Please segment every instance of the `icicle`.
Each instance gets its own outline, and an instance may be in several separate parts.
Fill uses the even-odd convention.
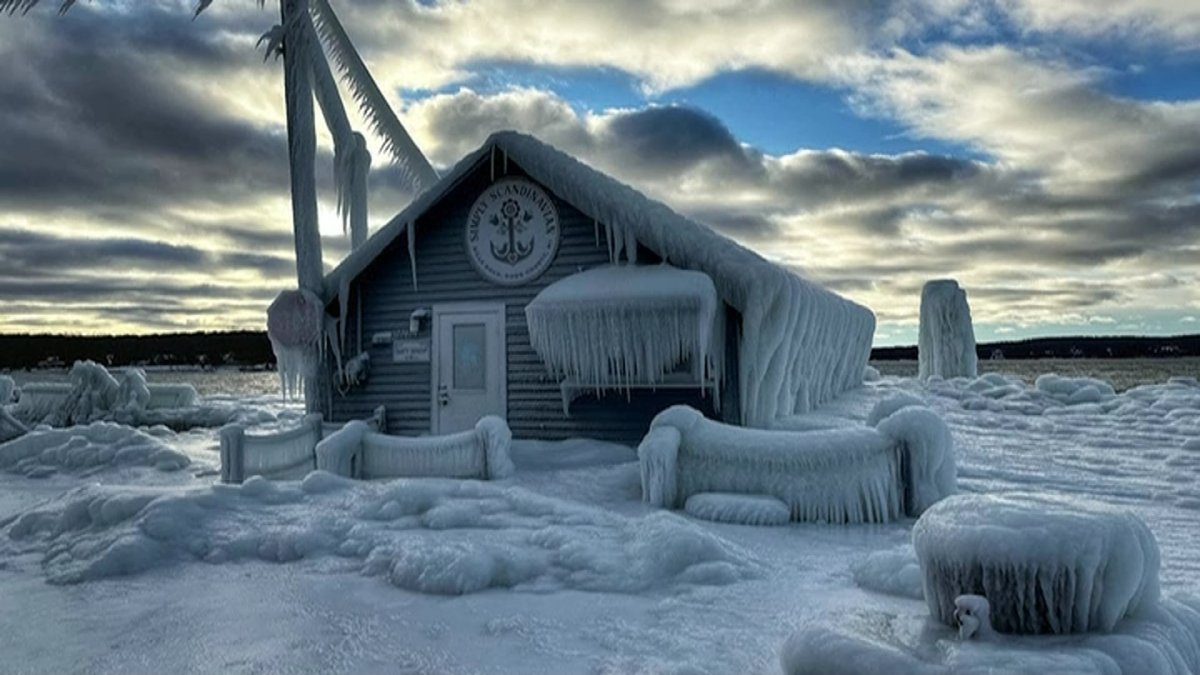
[[[594,233],[595,245],[598,248],[600,244],[599,237],[599,223],[597,219],[593,218]]]
[[[340,280],[338,292],[339,302],[339,316],[338,323],[339,329],[337,337],[339,345],[344,345],[350,292],[350,283],[348,278],[343,276]]]
[[[438,180],[438,175],[396,116],[351,43],[342,26],[326,0],[312,0],[311,10],[317,32],[338,64],[340,70],[362,112],[375,132],[384,139],[384,150],[391,155],[394,163],[416,191],[432,186]]]
[[[489,154],[490,176],[490,182],[494,183],[496,179],[495,162],[495,147],[494,145],[490,147]]]
[[[415,221],[411,221],[406,224],[407,244],[409,258],[412,278],[413,290],[416,291],[418,287],[417,266],[417,261],[415,251]]]
[[[349,209],[351,248],[356,249],[364,244],[369,234],[368,203],[367,195],[369,175],[371,163],[371,156],[367,148],[366,139],[360,134],[356,132],[353,136],[354,147],[351,165],[352,176]]]
[[[613,389],[629,392],[631,387],[658,383],[679,364],[692,358],[696,372],[703,376],[713,334],[717,303],[715,289],[707,275],[663,266],[642,267],[608,266],[579,273],[545,288],[525,309],[532,346],[554,376],[568,378],[596,390]]]
[[[503,174],[507,176],[508,174],[508,154],[506,149],[502,149],[503,167]]]

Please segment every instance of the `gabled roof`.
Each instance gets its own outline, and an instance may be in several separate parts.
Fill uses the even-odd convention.
[[[720,285],[722,280],[739,277],[737,269],[769,268],[779,274],[792,274],[707,227],[677,213],[670,208],[532,136],[512,131],[492,133],[481,147],[466,156],[439,180],[349,255],[324,278],[324,297],[328,302],[336,298],[341,283],[353,280],[395,241],[406,234],[406,229],[445,197],[494,151],[515,162],[535,180],[600,224],[618,229],[616,258],[627,248],[621,243],[628,240],[628,250],[633,250],[639,242],[676,266],[692,267],[684,261],[694,261]],[[743,303],[726,289],[719,289],[727,300],[741,311]],[[721,274],[717,267],[727,269],[729,274]],[[622,239],[623,234],[633,235],[630,240]]]
[[[480,148],[468,155],[344,260],[324,279],[324,299],[332,302],[341,287],[357,277],[409,227],[461,183],[480,162],[497,153],[519,165],[531,178],[606,228],[614,261],[634,258],[639,242],[676,267],[704,272],[711,277],[722,299],[740,312],[743,321],[740,351],[740,386],[743,423],[763,427],[777,416],[807,411],[844,390],[860,384],[874,332],[874,315],[867,309],[810,282],[624,184],[529,135],[504,130],[491,135]]]

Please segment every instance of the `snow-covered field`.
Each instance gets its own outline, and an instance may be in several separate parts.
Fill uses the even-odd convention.
[[[880,526],[787,525],[775,528],[720,525],[652,509],[641,502],[636,456],[630,448],[586,441],[514,444],[515,476],[495,482],[428,480],[356,483],[317,473],[295,484],[251,480],[241,487],[216,485],[216,429],[132,428],[100,424],[70,432],[39,432],[0,449],[0,665],[3,672],[450,672],[727,673],[780,672],[781,652],[789,665],[821,672],[814,641],[852,672],[903,672],[921,667],[1011,672],[1140,672],[1119,659],[1134,644],[1169,644],[1185,658],[1200,639],[1199,625],[1127,622],[1101,638],[1019,638],[961,644],[954,630],[929,621],[910,538],[913,521]],[[947,420],[956,441],[960,491],[1092,500],[1129,510],[1146,521],[1161,546],[1163,597],[1174,618],[1200,608],[1200,487],[1200,384],[1183,379],[1112,394],[1103,384],[1045,379],[1036,386],[987,374],[975,381],[921,383],[887,376],[820,409],[822,424],[836,418],[862,423],[876,401],[901,389],[924,399]],[[260,429],[297,423],[301,413],[270,397],[224,398]],[[852,667],[837,647],[848,643],[889,654]]]

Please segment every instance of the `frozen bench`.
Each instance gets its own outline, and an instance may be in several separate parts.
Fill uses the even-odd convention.
[[[669,509],[681,508],[693,495],[757,495],[774,498],[786,505],[793,521],[839,523],[885,523],[901,517],[916,517],[934,503],[955,491],[956,477],[951,435],[940,417],[927,408],[887,401],[877,406],[888,412],[876,425],[807,431],[764,430],[732,426],[707,419],[688,406],[676,406],[659,413],[638,449],[644,501]]]
[[[277,433],[263,434],[247,433],[242,426],[235,424],[227,425],[220,430],[221,478],[223,483],[240,483],[249,477],[257,475],[276,480],[286,480],[302,478],[317,467],[316,448],[322,439],[335,433],[342,428],[341,424],[324,422],[320,414],[305,415],[298,427]],[[349,424],[362,424],[374,430],[386,427],[386,413],[384,407],[380,406],[368,420]]]
[[[317,468],[342,476],[364,479],[407,477],[429,477],[498,479],[510,475],[514,469],[509,454],[511,433],[505,421],[495,416],[488,416],[479,420],[474,429],[442,436],[402,437],[378,433],[362,422],[352,422],[319,443],[316,449]]]

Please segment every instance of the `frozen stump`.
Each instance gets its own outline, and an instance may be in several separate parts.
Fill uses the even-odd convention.
[[[918,355],[919,363],[919,377],[924,380],[934,376],[944,378],[977,376],[976,344],[970,311],[965,292],[953,279],[927,281],[922,291],[920,310]]]
[[[955,626],[955,599],[963,595],[983,595],[990,604],[992,625],[998,632],[1018,634],[1060,634],[1112,630],[1121,619],[1153,606],[1158,601],[1160,556],[1156,540],[1145,524],[1132,514],[1094,505],[1041,498],[961,495],[940,501],[925,512],[913,529],[913,542],[922,569],[925,597],[931,614],[946,625]]]

